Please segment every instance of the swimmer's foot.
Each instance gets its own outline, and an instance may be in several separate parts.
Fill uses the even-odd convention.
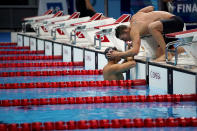
[[[153,61],[156,62],[164,62],[166,59],[165,54],[162,55]],[[170,61],[172,58],[172,54],[170,53],[168,53],[168,60]]]

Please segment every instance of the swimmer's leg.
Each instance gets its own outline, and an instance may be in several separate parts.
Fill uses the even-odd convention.
[[[166,44],[162,34],[163,30],[163,25],[160,21],[156,21],[151,23],[150,23],[148,27],[149,31],[149,32],[153,37],[159,45],[161,48],[162,52],[161,56],[158,57],[155,61],[159,62],[160,61],[165,61],[165,52]],[[173,59],[172,58],[172,56],[170,52],[168,55],[169,60]]]
[[[164,53],[159,45],[156,52],[156,58],[157,58],[164,54]]]
[[[178,47],[177,51],[178,53],[179,54],[185,52],[185,49],[182,47]]]

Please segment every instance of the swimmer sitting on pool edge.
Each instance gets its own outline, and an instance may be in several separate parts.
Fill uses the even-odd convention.
[[[136,62],[131,58],[133,57],[127,57],[127,58],[124,62],[120,64],[118,62],[122,59],[118,58],[109,58],[107,57],[107,53],[111,52],[112,51],[117,51],[116,47],[108,47],[105,51],[104,53],[106,58],[108,61],[107,66],[106,64],[104,68],[103,69],[103,74],[104,80],[110,80],[108,81],[115,80],[124,80],[123,74],[122,73],[128,70],[136,65]]]

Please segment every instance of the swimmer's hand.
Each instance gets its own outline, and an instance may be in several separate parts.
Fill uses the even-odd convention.
[[[126,60],[129,61],[133,61],[134,60],[133,57],[127,57]]]
[[[125,63],[129,61],[134,61],[133,57],[128,57],[122,62]]]

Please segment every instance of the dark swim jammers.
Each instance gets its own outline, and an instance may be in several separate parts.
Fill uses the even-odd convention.
[[[184,21],[178,16],[173,16],[169,19],[160,20],[163,25],[163,32],[164,34],[176,32],[182,31],[184,26]]]

